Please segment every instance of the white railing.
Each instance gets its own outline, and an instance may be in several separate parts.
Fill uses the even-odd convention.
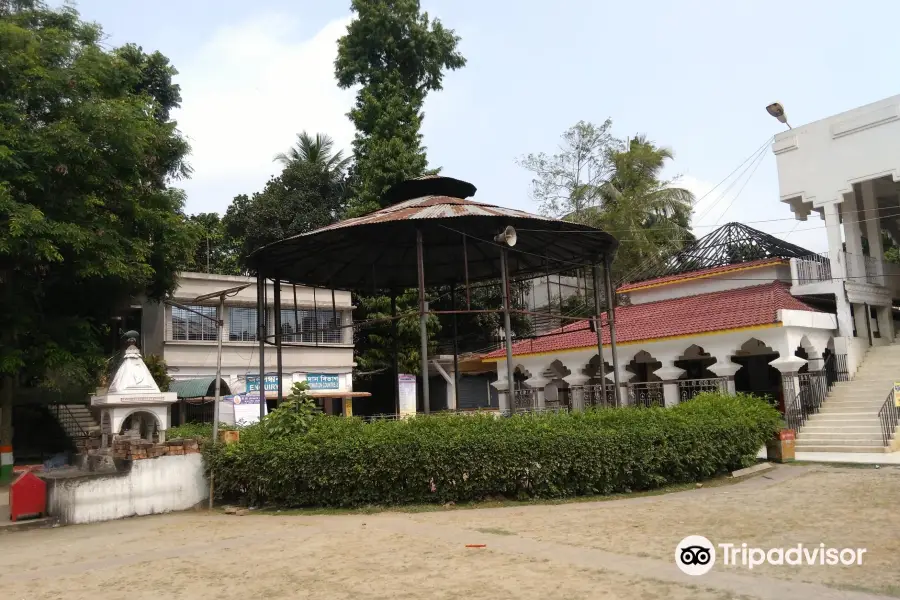
[[[794,259],[796,267],[796,283],[801,285],[832,280],[832,274],[830,258],[827,254],[816,254],[805,257]]]

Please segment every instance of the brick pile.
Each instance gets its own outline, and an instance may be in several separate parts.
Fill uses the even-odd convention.
[[[168,456],[177,456],[200,452],[198,440],[173,440],[160,444],[142,440],[117,439],[113,443],[113,457],[117,459],[130,460],[138,460]]]

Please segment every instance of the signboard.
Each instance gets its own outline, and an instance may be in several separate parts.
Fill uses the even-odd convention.
[[[234,420],[235,424],[250,424],[258,422],[260,418],[260,396],[258,392],[254,393],[241,394],[225,397],[226,401],[234,405]],[[265,404],[263,410],[266,410]]]
[[[343,417],[350,417],[353,415],[352,406],[352,398],[343,398]]]
[[[277,373],[265,374],[264,384],[266,392],[277,392],[279,388],[279,377]],[[246,392],[259,392],[259,376],[255,374],[246,374]]]
[[[415,375],[403,374],[398,374],[399,400],[399,412],[400,416],[416,415],[417,401],[417,384]]]
[[[340,389],[340,375],[334,374],[308,373],[306,376],[306,381],[310,390],[336,390]]]
[[[895,382],[894,387],[893,394],[895,407],[900,407],[900,382]]]

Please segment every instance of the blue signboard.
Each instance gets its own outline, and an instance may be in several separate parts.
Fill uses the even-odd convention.
[[[266,392],[277,392],[279,388],[279,378],[277,374],[266,374],[264,382]],[[255,374],[251,375],[249,373],[246,377],[246,392],[259,392],[259,376]]]
[[[309,373],[306,377],[306,381],[310,390],[336,390],[340,389],[340,379],[338,374]]]

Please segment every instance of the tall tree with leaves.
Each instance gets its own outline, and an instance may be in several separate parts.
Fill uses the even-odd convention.
[[[51,9],[38,0],[8,0],[0,4],[0,159],[0,366],[3,404],[0,444],[9,443],[10,405],[15,388],[92,386],[104,368],[103,348],[110,319],[139,294],[158,299],[174,287],[177,267],[186,261],[194,241],[182,211],[183,193],[169,186],[172,180],[188,173],[184,160],[189,147],[168,115],[180,100],[180,91],[171,78],[177,73],[160,53],[148,55],[135,45],[109,51],[101,45],[102,33],[99,26],[81,21],[73,8]]]
[[[532,197],[538,203],[540,212],[549,216],[579,221],[588,209],[597,207],[601,199],[601,187],[612,178],[614,170],[612,158],[615,152],[622,149],[622,143],[610,133],[612,122],[608,119],[601,125],[580,121],[564,133],[557,154],[550,155],[543,153],[529,154],[519,159],[519,165],[532,173]]]
[[[358,179],[350,211],[351,217],[381,208],[382,195],[396,183],[424,175],[428,166],[420,129],[424,115],[422,109],[427,93],[442,89],[444,71],[459,69],[465,65],[465,58],[456,50],[460,37],[421,11],[419,0],[352,0],[351,9],[357,15],[347,28],[347,34],[339,39],[335,71],[339,87],[360,86],[349,116],[356,128],[353,150]]]
[[[609,231],[622,240],[614,265],[615,278],[627,280],[639,276],[641,271],[669,258],[695,239],[689,229],[694,197],[691,191],[676,186],[676,181],[664,179],[661,174],[667,162],[674,157],[671,149],[658,146],[644,136],[637,136],[631,140],[627,150],[615,150],[609,153],[614,175],[599,188],[600,204],[585,211],[582,221]]]
[[[236,244],[237,263],[240,269],[246,269],[246,257],[253,251],[265,245],[290,236],[310,231],[337,221],[344,210],[346,202],[344,175],[330,170],[317,162],[290,162],[281,174],[269,180],[262,191],[249,196],[243,194],[235,197],[222,220],[224,235]]]
[[[297,135],[297,143],[286,153],[280,153],[276,155],[275,160],[280,162],[287,167],[296,164],[305,163],[312,164],[333,175],[336,182],[344,176],[352,161],[352,157],[345,157],[342,150],[334,151],[334,140],[326,134],[318,133],[313,137],[305,131]]]
[[[240,275],[244,273],[239,261],[242,248],[242,237],[237,238],[226,231],[224,220],[218,213],[199,213],[188,217],[189,224],[192,228],[196,243],[187,263],[182,266],[182,270],[198,272],[204,272],[225,275]]]

